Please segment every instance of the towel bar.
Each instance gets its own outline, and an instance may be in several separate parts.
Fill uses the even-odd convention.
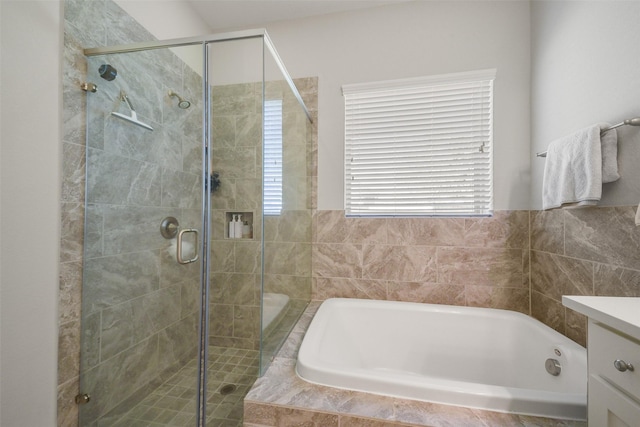
[[[629,119],[601,130],[600,134],[602,135],[603,134],[613,129],[626,125],[636,126],[640,126],[640,117],[636,117],[636,118]],[[537,158],[538,157],[546,157],[548,151],[544,151],[536,153]]]

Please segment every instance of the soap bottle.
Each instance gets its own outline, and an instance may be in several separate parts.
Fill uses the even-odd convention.
[[[251,237],[250,234],[250,227],[248,221],[244,221],[244,223],[242,229],[242,238],[246,238],[247,239]]]
[[[242,238],[243,236],[243,228],[242,215],[238,215],[236,221],[234,225],[234,238]]]
[[[235,238],[235,217],[232,213],[231,215],[231,221],[229,222],[228,237],[231,239]]]

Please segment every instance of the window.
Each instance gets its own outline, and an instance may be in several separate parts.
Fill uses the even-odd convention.
[[[282,121],[282,100],[265,100],[264,113],[264,182],[263,207],[265,215],[280,215],[283,204],[282,178],[283,162]]]
[[[475,72],[373,83],[342,86],[345,102],[345,208],[347,216],[486,216],[492,214],[492,108],[494,69]]]

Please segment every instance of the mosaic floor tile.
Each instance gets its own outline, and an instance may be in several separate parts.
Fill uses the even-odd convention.
[[[258,375],[259,351],[238,349],[211,346],[209,350],[207,376],[207,392],[206,425],[210,427],[242,427],[243,400]],[[127,412],[114,426],[119,427],[156,426],[169,427],[194,427],[196,420],[196,382],[197,360],[188,363],[169,379],[154,390],[137,405]]]

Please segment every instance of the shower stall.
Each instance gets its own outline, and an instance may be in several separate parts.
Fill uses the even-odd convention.
[[[263,29],[205,37],[87,49],[86,178],[83,271],[79,408],[80,426],[184,425],[237,426],[242,425],[242,400],[254,381],[265,369],[309,301],[311,293],[311,213],[312,183],[311,120],[301,96]]]

